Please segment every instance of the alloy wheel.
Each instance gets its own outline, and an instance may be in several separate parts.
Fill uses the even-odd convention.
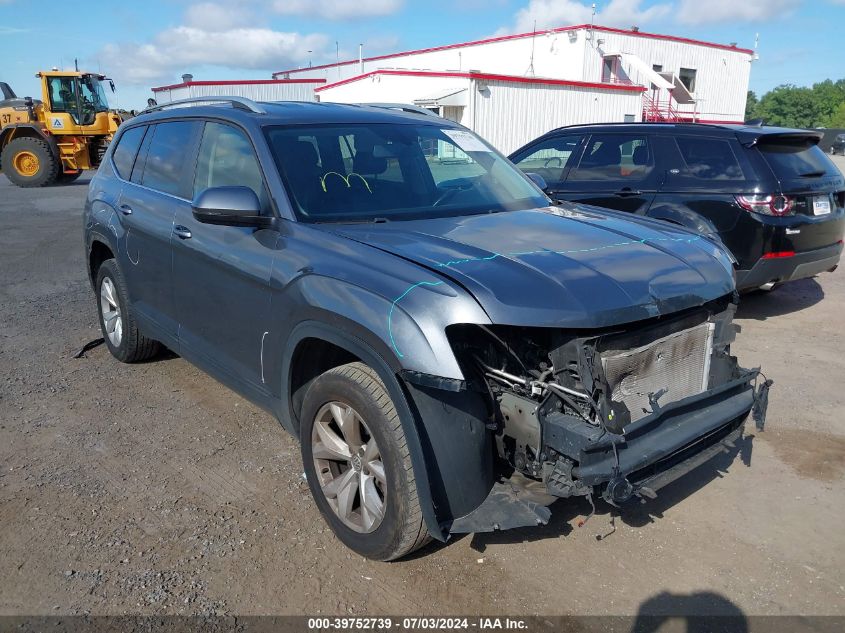
[[[345,525],[359,533],[369,533],[375,531],[383,521],[386,504],[386,485],[385,470],[380,451],[375,439],[361,416],[348,404],[333,400],[321,407],[315,418],[311,434],[312,452],[318,483],[330,507]]]
[[[123,327],[123,322],[119,302],[115,285],[113,281],[110,277],[104,277],[101,284],[100,291],[100,308],[106,333],[111,343],[114,347],[119,347],[122,341]]]

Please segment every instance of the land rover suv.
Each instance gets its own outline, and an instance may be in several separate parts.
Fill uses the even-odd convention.
[[[569,126],[548,133],[513,153],[509,158],[525,171],[537,173],[545,180],[548,193],[555,199],[579,202],[655,218],[685,226],[700,233],[718,236],[737,259],[736,283],[739,290],[770,289],[780,282],[804,278],[835,269],[842,253],[845,218],[845,178],[818,146],[822,132],[753,126],[644,123]]]
[[[164,345],[271,413],[300,441],[303,467],[317,506],[342,543],[369,558],[391,560],[454,533],[533,526],[548,521],[552,500],[574,496],[601,497],[614,504],[656,495],[661,486],[732,444],[742,433],[751,406],[766,399],[754,390],[758,371],[742,369],[730,353],[736,302],[730,257],[717,241],[663,222],[552,201],[527,177],[471,131],[438,117],[396,108],[304,103],[258,103],[236,98],[203,99],[153,108],[123,125],[90,186],[84,214],[85,253],[105,343],[118,361],[148,360]]]

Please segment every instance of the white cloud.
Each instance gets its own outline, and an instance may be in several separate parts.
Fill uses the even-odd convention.
[[[200,67],[214,66],[238,69],[273,69],[307,62],[309,49],[316,56],[324,51],[328,42],[324,35],[281,32],[263,28],[237,28],[221,31],[209,31],[190,26],[180,26],[162,31],[151,42],[140,44],[108,44],[97,56],[113,77],[123,82],[134,84],[147,84],[178,76],[181,72],[195,70]]]
[[[680,23],[692,25],[725,22],[767,21],[780,16],[796,8],[801,4],[801,0],[708,0],[704,3],[700,0],[681,0],[677,14],[677,19]]]
[[[224,5],[213,2],[201,2],[189,6],[185,12],[185,25],[208,31],[222,31],[249,25],[254,19],[253,12],[249,6],[242,2],[233,2]]]
[[[271,9],[276,13],[282,15],[293,15],[334,20],[347,20],[368,17],[390,15],[400,10],[404,4],[404,0],[273,0]]]
[[[570,0],[530,0],[527,6],[516,12],[512,26],[500,29],[498,33],[521,32],[531,32],[535,25],[539,29],[586,23],[590,22],[592,15],[591,3],[583,3]],[[642,0],[612,0],[596,14],[595,23],[607,26],[638,26],[667,16],[672,10],[672,4],[659,4],[646,8],[642,7]]]
[[[273,14],[308,16],[334,20],[345,20],[392,13],[402,8],[404,0],[202,0],[187,6],[181,25],[163,30],[146,42],[107,43],[93,58],[107,68],[111,76],[123,83],[143,85],[172,81],[183,72],[199,71],[203,68],[221,68],[254,70],[274,71],[281,68],[302,66],[313,60],[318,63],[335,57],[334,43],[328,36],[318,33],[307,34],[275,30],[266,25]],[[370,54],[396,42],[396,38],[368,38],[364,45]]]

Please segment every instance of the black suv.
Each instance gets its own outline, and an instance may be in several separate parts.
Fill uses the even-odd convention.
[[[830,147],[830,154],[833,155],[840,154],[845,156],[845,133],[837,135],[834,140]]]
[[[451,534],[536,525],[549,520],[548,504],[560,497],[600,496],[617,505],[633,497],[653,497],[657,489],[738,440],[753,403],[766,401],[753,387],[758,371],[742,369],[730,353],[736,299],[730,257],[719,243],[667,223],[565,203],[556,205],[527,177],[471,131],[436,116],[381,107],[298,103],[257,104],[243,99],[202,98],[220,103],[170,104],[124,123],[90,185],[85,212],[85,252],[106,346],[117,359],[129,363],[149,358],[164,344],[270,412],[301,441],[303,466],[317,506],[340,539],[359,553],[375,559],[396,559],[433,538],[444,540]]]
[[[813,131],[746,126],[691,124],[604,124],[563,127],[549,132],[509,156],[523,171],[536,173],[545,180],[546,191],[557,200],[566,200],[634,213],[675,223],[703,234],[717,234],[737,260],[736,283],[739,290],[773,287],[777,283],[811,276],[836,268],[842,251],[845,226],[845,178],[817,145],[823,134]]]

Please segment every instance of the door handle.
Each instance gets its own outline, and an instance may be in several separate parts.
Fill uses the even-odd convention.
[[[187,239],[191,239],[192,235],[191,231],[186,227],[182,225],[176,225],[173,230],[173,233],[182,240]]]
[[[626,197],[631,196],[642,195],[643,192],[639,190],[634,190],[628,187],[626,187],[614,193],[614,195],[621,197]]]
[[[119,208],[120,212],[124,215],[130,215],[134,212],[133,211],[131,207],[125,204],[119,206]]]

